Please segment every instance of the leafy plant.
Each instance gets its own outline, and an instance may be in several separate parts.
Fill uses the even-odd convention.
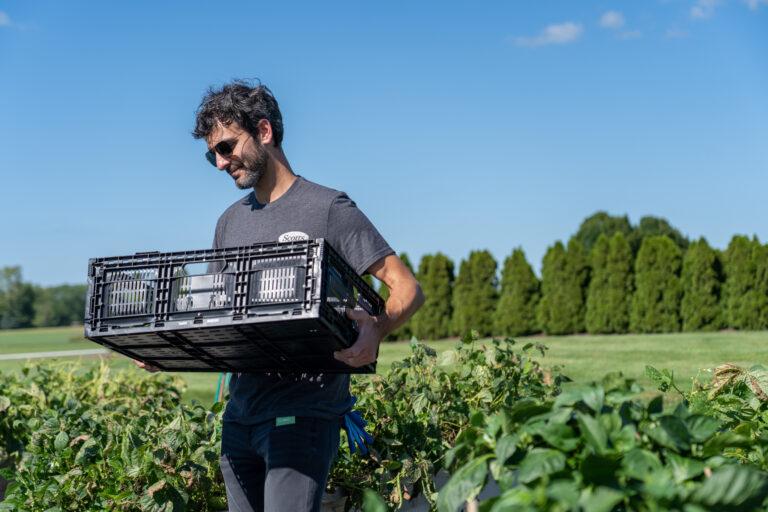
[[[563,378],[557,371],[547,372],[531,356],[532,351],[546,349],[540,345],[528,344],[518,349],[516,343],[510,339],[480,343],[476,332],[464,337],[456,349],[442,354],[440,358],[427,346],[414,342],[411,356],[394,364],[386,375],[355,381],[353,388],[375,438],[370,458],[351,457],[343,447],[330,479],[331,487],[341,487],[350,494],[350,505],[360,506],[365,488],[373,489],[394,508],[422,493],[432,503],[436,498],[433,476],[445,466],[444,456],[455,440],[458,433],[468,425],[471,410],[490,414],[516,403],[524,397],[544,398],[554,396]]]
[[[3,411],[0,430],[6,456],[16,463],[12,471],[5,471],[5,477],[12,480],[0,510],[145,510],[149,511],[218,510],[224,506],[224,493],[218,466],[221,404],[210,411],[197,404],[192,407],[180,404],[180,381],[163,376],[149,377],[139,376],[134,372],[113,372],[105,365],[82,372],[66,365],[25,367],[21,376],[11,375],[0,379],[0,407]]]
[[[557,398],[542,400],[523,400],[490,416],[480,413],[473,414],[470,426],[461,432],[445,460],[454,473],[439,495],[437,506],[441,512],[455,511],[467,500],[475,499],[490,477],[498,483],[501,495],[480,502],[480,511],[543,511],[680,510],[693,511],[763,510],[768,496],[768,473],[755,466],[739,464],[737,460],[724,454],[756,445],[765,450],[768,439],[751,439],[741,433],[724,430],[722,421],[715,417],[694,412],[682,402],[671,411],[664,409],[661,395],[646,404],[635,397],[640,389],[634,382],[616,374],[608,374],[600,384],[566,387]]]

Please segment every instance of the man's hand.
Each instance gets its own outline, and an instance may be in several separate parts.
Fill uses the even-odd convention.
[[[154,373],[160,371],[160,368],[158,368],[154,366],[137,360],[133,360],[133,361],[138,367],[143,369],[149,372]]]
[[[334,352],[334,358],[352,367],[360,367],[376,361],[378,354],[379,344],[383,337],[380,327],[378,318],[369,315],[364,310],[348,308],[346,311],[347,317],[357,322],[359,335],[355,343],[349,348]]]

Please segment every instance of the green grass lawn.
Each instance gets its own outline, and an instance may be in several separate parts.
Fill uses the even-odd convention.
[[[89,349],[98,348],[97,344],[83,338],[84,331],[82,326],[74,327],[0,330],[0,354],[53,351]]]
[[[520,339],[521,344],[528,341],[540,342],[549,347],[547,354],[541,361],[546,366],[560,365],[564,373],[580,383],[594,380],[611,371],[620,371],[639,380],[644,386],[651,386],[644,374],[645,364],[672,370],[681,384],[689,385],[690,379],[700,371],[727,362],[745,366],[761,363],[768,364],[768,331],[754,332],[680,333],[673,334],[600,336],[584,335],[556,337],[533,337]],[[93,343],[82,339],[82,327],[0,331],[0,354],[58,350],[71,350],[98,347]],[[185,400],[197,400],[207,405],[213,400],[218,374],[204,373],[178,373],[188,385]],[[378,373],[384,373],[393,362],[406,356],[410,351],[408,342],[384,343],[380,350]],[[133,368],[132,363],[122,356],[110,356],[106,358],[114,368]],[[453,348],[458,340],[429,341],[428,343],[439,352]],[[15,371],[23,365],[24,361],[0,361],[0,372]],[[100,357],[80,358],[85,364],[96,364]]]

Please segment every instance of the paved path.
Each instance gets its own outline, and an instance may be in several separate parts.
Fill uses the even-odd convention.
[[[42,358],[69,357],[88,356],[108,354],[110,351],[106,349],[85,349],[81,350],[57,351],[25,353],[0,354],[0,361],[9,360],[22,360]]]

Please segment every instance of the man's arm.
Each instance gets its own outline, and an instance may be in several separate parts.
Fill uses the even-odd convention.
[[[347,310],[347,316],[358,323],[359,335],[355,344],[348,348],[334,353],[335,358],[353,367],[359,367],[373,362],[377,359],[379,343],[385,336],[405,323],[421,306],[424,302],[424,296],[420,286],[411,272],[396,255],[389,255],[382,258],[369,267],[368,272],[381,281],[390,289],[390,295],[385,306],[385,312],[378,316],[370,316],[365,311],[357,310]]]

